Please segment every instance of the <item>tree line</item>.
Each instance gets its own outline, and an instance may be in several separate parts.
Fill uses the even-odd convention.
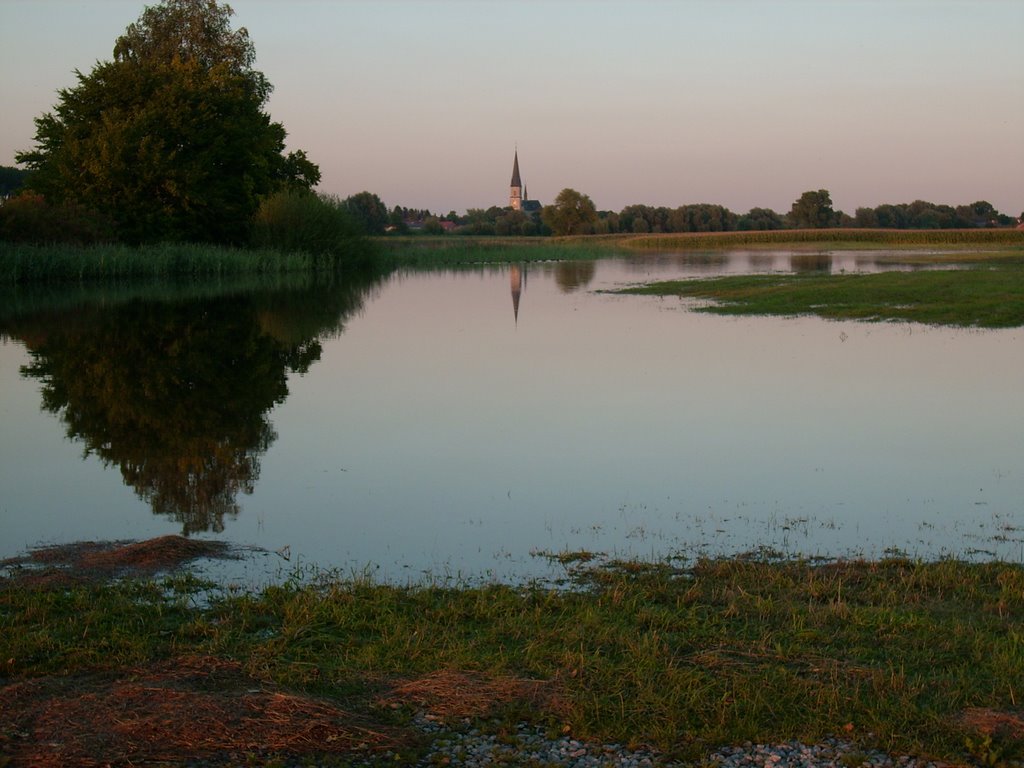
[[[461,216],[452,211],[444,215],[435,215],[428,211],[395,206],[386,221],[383,214],[376,216],[376,227],[368,230],[378,234],[389,231],[437,234],[444,232],[477,236],[517,236],[643,233],[686,233],[821,228],[955,229],[1014,226],[1018,220],[1000,212],[985,200],[957,206],[922,201],[857,208],[853,216],[834,209],[829,190],[809,190],[794,201],[789,211],[780,213],[768,208],[755,207],[744,213],[736,213],[721,205],[705,203],[683,205],[673,208],[632,203],[619,211],[598,210],[589,196],[572,189],[563,189],[553,202],[537,213],[528,213],[507,207],[471,208]],[[378,208],[385,209],[378,197]]]
[[[857,209],[853,216],[834,210],[828,190],[805,191],[784,214],[760,207],[739,215],[720,205],[701,203],[672,208],[635,204],[618,211],[598,211],[588,195],[567,188],[538,213],[496,206],[443,215],[397,206],[389,210],[380,197],[367,190],[343,199],[314,192],[321,170],[302,150],[285,151],[286,130],[264,111],[273,86],[255,66],[255,49],[245,28],[231,28],[232,9],[213,0],[165,0],[145,11],[115,42],[112,61],[98,62],[88,74],[76,70],[77,85],[60,91],[53,110],[36,119],[35,147],[16,154],[20,168],[0,167],[0,240],[139,243],[169,241],[306,249],[340,256],[360,233],[415,232],[510,236],[585,234],[711,232],[815,227],[954,228],[1012,226],[1015,221],[984,200],[956,207],[924,201]]]
[[[749,231],[810,228],[836,228],[957,229],[983,227],[1007,227],[1016,225],[1015,219],[998,211],[986,200],[956,207],[919,200],[910,203],[892,204],[857,208],[854,216],[834,210],[829,190],[809,190],[796,199],[788,212],[780,213],[768,208],[755,207],[744,213],[736,213],[721,205],[704,203],[682,205],[675,208],[637,204],[628,205],[619,211],[597,210],[589,196],[572,189],[565,189],[535,217],[509,208],[471,209],[462,217],[450,216],[460,233],[476,235],[504,235],[662,233]]]

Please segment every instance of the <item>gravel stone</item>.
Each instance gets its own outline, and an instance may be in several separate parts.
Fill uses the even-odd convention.
[[[418,764],[424,768],[443,766],[450,768],[481,768],[485,766],[525,766],[533,768],[668,768],[687,765],[646,749],[629,750],[617,743],[605,744],[587,743],[568,736],[548,738],[543,730],[521,723],[514,734],[500,738],[476,729],[461,730],[448,728],[431,719],[421,716],[415,719],[416,726],[435,737],[430,751]],[[707,763],[718,768],[884,768],[948,768],[948,766],[907,756],[892,756],[879,752],[862,750],[851,743],[838,739],[829,739],[819,744],[809,745],[796,742],[769,745],[746,743],[740,746],[724,747],[709,755]]]

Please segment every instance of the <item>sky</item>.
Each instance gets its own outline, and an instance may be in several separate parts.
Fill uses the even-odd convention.
[[[627,205],[721,204],[738,213],[760,206],[783,213],[806,190],[828,189],[837,211],[920,200],[956,205],[985,200],[1015,218],[1024,210],[1024,0],[585,0],[233,0],[235,26],[247,27],[256,50],[257,66],[275,87],[266,110],[288,130],[288,150],[303,149],[322,171],[320,191],[344,197],[367,189],[387,203],[439,213],[506,205],[515,150],[529,196],[548,204],[566,186],[589,195],[600,210],[620,210]],[[0,0],[0,165],[13,165],[15,152],[33,147],[34,118],[54,107],[59,89],[75,85],[75,69],[87,73],[98,61],[111,59],[115,39],[142,13],[146,0]]]

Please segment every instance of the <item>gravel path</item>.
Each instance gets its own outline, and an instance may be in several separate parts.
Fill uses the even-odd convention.
[[[416,724],[423,730],[435,736],[432,751],[421,761],[420,766],[448,766],[452,768],[476,768],[484,766],[509,766],[587,768],[641,768],[686,765],[668,760],[651,751],[626,749],[623,745],[585,743],[569,737],[547,738],[542,730],[522,724],[514,735],[500,738],[474,729],[462,731],[449,730],[422,717]],[[708,762],[721,768],[888,768],[946,768],[941,764],[906,757],[896,758],[877,752],[863,752],[849,742],[831,739],[816,745],[806,745],[795,742],[773,745],[747,744],[738,747],[724,748],[711,755]]]

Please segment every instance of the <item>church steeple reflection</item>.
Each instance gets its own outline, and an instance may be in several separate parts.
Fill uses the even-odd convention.
[[[513,263],[510,270],[511,293],[512,297],[515,323],[518,324],[518,316],[521,293],[525,284],[526,273],[525,266],[521,267]]]

